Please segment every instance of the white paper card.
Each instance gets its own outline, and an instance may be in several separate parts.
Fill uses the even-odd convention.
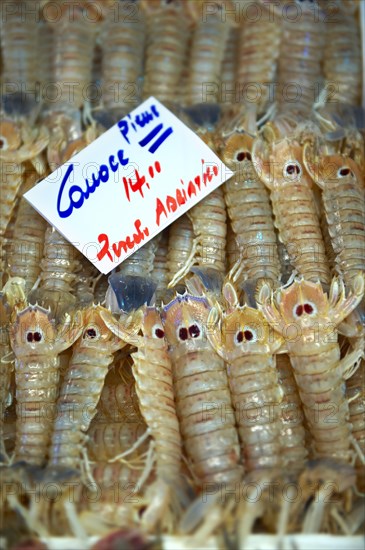
[[[151,97],[137,108],[24,195],[36,210],[83,254],[104,274],[108,273],[139,248],[233,175],[230,171],[199,137],[158,101]]]

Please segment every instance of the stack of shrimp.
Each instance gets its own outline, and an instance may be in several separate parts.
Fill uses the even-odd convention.
[[[9,543],[32,536],[74,536],[84,541],[91,535],[108,537],[119,528],[121,540],[141,542],[167,535],[185,536],[196,546],[223,531],[230,543],[243,547],[250,532],[358,534],[362,526],[365,450],[364,361],[364,321],[365,251],[364,142],[358,108],[360,84],[357,2],[297,2],[258,0],[251,2],[138,1],[121,6],[115,1],[67,3],[13,0],[1,30],[2,84],[16,83],[19,90],[42,83],[38,101],[8,87],[2,102],[0,146],[2,204],[0,212],[1,265],[0,420],[1,512],[17,534]],[[151,94],[171,105],[234,172],[233,177],[126,261],[108,278],[102,275],[34,211],[21,195],[93,140],[127,108],[127,95],[113,93],[132,84],[134,103]],[[95,77],[103,95],[96,108],[84,93]],[[301,86],[301,97],[286,101],[283,95],[291,81]],[[96,39],[102,69],[93,77],[91,64]],[[253,80],[261,92],[252,102],[244,92]],[[61,92],[57,100],[46,93],[50,83]],[[332,82],[341,104],[330,105]],[[65,94],[68,81],[75,81],[74,95]],[[343,66],[351,67],[351,79],[343,79]],[[272,94],[275,74],[278,79],[278,95]],[[45,52],[44,35],[51,46]],[[332,40],[323,43],[325,31]]]

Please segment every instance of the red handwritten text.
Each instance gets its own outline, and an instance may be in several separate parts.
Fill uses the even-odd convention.
[[[159,198],[156,199],[156,225],[160,227],[161,217],[163,214],[167,219],[169,213],[173,213],[181,206],[194,196],[198,196],[203,184],[205,188],[209,182],[210,183],[214,177],[218,175],[218,168],[215,164],[213,167],[207,166],[201,177],[199,175],[190,180],[186,188],[176,188],[173,195],[167,195],[163,201]],[[184,181],[180,180],[181,184],[184,185]],[[202,165],[206,162],[202,159]]]
[[[136,233],[133,233],[132,236],[127,236],[125,240],[121,240],[117,243],[113,243],[110,248],[109,237],[104,233],[99,234],[98,241],[102,246],[101,250],[97,255],[98,260],[101,261],[106,255],[113,262],[113,257],[111,251],[111,249],[117,259],[121,257],[122,251],[126,254],[129,250],[133,250],[137,246],[149,236],[149,231],[147,227],[141,230],[141,226],[142,224],[140,219],[137,219],[134,223]]]
[[[130,178],[123,177],[123,182],[126,195],[129,202],[130,200],[130,190],[133,193],[139,191],[142,197],[144,198],[143,190],[143,186],[146,185],[149,190],[151,185],[146,181],[146,176],[140,176],[138,171],[139,170],[135,169],[135,179],[134,181]],[[154,166],[150,166],[148,169],[151,178],[155,177],[155,171],[160,174],[161,168],[159,161],[155,161]]]

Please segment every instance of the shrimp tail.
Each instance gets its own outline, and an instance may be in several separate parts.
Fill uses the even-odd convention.
[[[205,493],[202,499],[202,495],[195,499],[193,503],[189,507],[181,519],[179,526],[179,531],[184,534],[192,533],[197,527],[204,519],[210,515],[212,509],[216,507],[217,501],[220,497],[219,491],[212,493]]]
[[[150,304],[157,288],[157,284],[149,278],[133,275],[123,275],[120,273],[114,273],[109,278],[109,288],[106,299],[106,306],[111,308],[112,310],[129,312],[137,309],[145,304]]]
[[[168,479],[160,477],[147,489],[147,495],[149,504],[142,517],[142,526],[148,532],[152,532],[159,523],[161,529],[173,532],[176,528],[178,519],[191,501],[191,497],[189,497],[187,484],[183,478],[176,480]]]
[[[223,283],[223,276],[221,272],[215,269],[208,267],[192,267],[190,272],[194,273],[193,277],[186,281],[186,285],[189,293],[193,295],[199,295],[206,294],[207,291],[217,295],[221,294]]]

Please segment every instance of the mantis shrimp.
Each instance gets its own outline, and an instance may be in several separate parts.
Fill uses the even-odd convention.
[[[276,72],[280,46],[280,25],[275,21],[272,20],[267,9],[262,10],[257,2],[249,2],[245,11],[246,16],[241,23],[239,30],[238,55],[237,56],[238,61],[236,69],[236,78],[240,93],[240,101],[242,101],[242,94],[247,101],[256,103],[259,111],[263,111],[269,99],[273,101],[272,89]],[[256,95],[255,99],[248,100],[251,88]],[[256,13],[261,15],[254,20],[252,20]]]
[[[174,502],[174,485],[180,486],[179,480],[182,456],[182,445],[174,397],[172,369],[160,316],[155,307],[145,307],[143,312],[142,337],[137,337],[137,345],[138,351],[132,354],[133,362],[133,371],[140,410],[148,428],[148,432],[152,438],[156,459],[156,483],[148,488],[149,504],[142,518],[142,522],[147,530],[153,529],[159,521],[168,521],[166,515],[169,509],[178,509],[179,504]],[[123,326],[110,315],[104,312],[102,316],[108,327],[116,334],[123,335]],[[158,402],[153,404],[155,395],[159,395]]]
[[[24,279],[25,283],[25,293],[27,295],[36,282],[40,272],[40,260],[42,256],[46,223],[45,221],[26,200],[23,196],[19,202],[19,206],[16,215],[12,238],[8,240],[7,265],[7,272],[10,277],[20,277]],[[32,187],[37,174],[32,173],[30,180],[22,188],[23,193]]]
[[[132,105],[139,102],[141,95],[141,80],[143,72],[143,58],[145,42],[145,18],[136,3],[137,13],[133,15],[122,13],[132,6],[127,3],[116,2],[113,10],[109,10],[102,25],[101,37],[102,51],[102,105],[109,111],[118,107],[118,117],[121,118],[120,107],[130,110]]]
[[[302,1],[298,7],[295,2],[286,4],[285,15],[282,19],[282,33],[277,78],[279,83],[277,96],[278,108],[279,112],[287,112],[293,110],[306,116],[310,114],[313,104],[318,97],[322,86],[322,69],[321,64],[324,51],[323,47],[325,26],[323,20],[323,14],[315,14],[314,10],[319,8]],[[299,7],[300,11],[298,16]]]
[[[340,154],[331,154],[327,149],[327,154],[315,152],[308,141],[304,146],[303,154],[305,166],[313,179],[321,188],[325,215],[337,266],[337,270],[345,282],[346,287],[351,288],[352,282],[360,270],[365,272],[365,200],[363,184],[363,178],[360,168],[354,159]]]
[[[164,308],[162,314],[163,325],[170,350],[172,364],[177,413],[184,447],[191,464],[192,472],[197,484],[201,486],[211,482],[231,486],[240,481],[243,472],[240,457],[238,437],[233,417],[233,411],[226,370],[223,361],[210,346],[206,333],[208,318],[211,309],[206,298],[185,294],[179,295]]]
[[[252,118],[253,113],[248,112],[229,124],[230,128],[222,129],[218,147],[223,161],[230,168],[236,171],[236,175],[225,183],[224,188],[225,199],[232,227],[240,253],[238,260],[230,273],[233,283],[237,280],[241,281],[243,277],[255,284],[261,279],[270,280],[274,286],[278,284],[280,277],[280,265],[276,243],[276,237],[270,202],[269,194],[264,184],[255,172],[251,154],[253,143],[252,133],[256,133],[256,122]]]
[[[86,103],[88,96],[88,86],[91,81],[92,57],[98,22],[96,17],[97,13],[87,17],[84,10],[93,6],[84,1],[75,5],[72,14],[72,19],[69,18],[66,4],[60,4],[60,16],[51,20],[51,10],[45,11],[49,16],[48,24],[53,27],[53,76],[58,92],[56,99],[57,109],[52,108],[52,110],[74,110],[80,108]]]
[[[1,196],[0,215],[0,236],[1,254],[4,247],[5,233],[16,204],[16,198],[25,176],[25,162],[29,160],[34,163],[36,167],[42,171],[42,163],[38,163],[40,153],[46,148],[49,138],[48,132],[44,126],[30,130],[30,122],[20,115],[12,119],[9,115],[1,119],[0,126],[0,150],[1,172],[2,175],[0,187]],[[1,258],[1,272],[4,272],[3,258]]]
[[[49,463],[55,465],[80,468],[81,457],[85,441],[85,433],[89,427],[92,419],[95,415],[97,406],[109,366],[113,360],[113,353],[125,346],[125,342],[112,333],[103,321],[103,314],[108,312],[101,306],[90,305],[83,313],[83,319],[82,334],[74,346],[71,359],[61,387],[56,407],[57,415],[55,420],[50,451]],[[138,325],[138,320],[131,316],[123,324],[125,334],[130,329],[129,338],[133,340],[133,333]]]
[[[279,238],[286,248],[293,266],[306,279],[315,281],[319,279],[324,284],[330,284],[330,274],[318,215],[309,176],[302,166],[302,149],[298,142],[291,138],[284,138],[269,144],[261,137],[254,141],[252,152],[253,164],[258,175],[270,191],[275,223],[279,233]]]
[[[328,11],[327,19],[323,65],[324,72],[327,100],[333,102],[339,103],[339,102],[359,105],[361,97],[362,80],[361,76],[362,72],[361,38],[359,30],[359,26],[355,15],[343,1],[334,5],[333,2],[328,5],[324,5],[323,10]]]
[[[336,327],[356,308],[364,294],[364,276],[358,273],[353,282],[353,290],[346,298],[343,282],[335,277],[332,282],[329,295],[325,294],[320,284],[297,278],[286,287],[279,288],[274,297],[271,288],[266,284],[262,286],[258,298],[259,308],[272,327],[284,337],[299,390],[310,433],[313,439],[313,449],[316,458],[333,458],[347,463],[351,457],[351,426],[349,422],[349,406],[343,391],[343,384],[356,370],[359,360],[363,353],[362,349],[354,349],[341,360]]]
[[[276,369],[275,354],[283,344],[283,340],[278,334],[273,338],[262,314],[255,309],[247,306],[239,306],[237,295],[231,283],[226,283],[223,293],[229,305],[228,312],[222,315],[217,307],[213,307],[209,314],[208,325],[215,326],[219,323],[220,330],[209,331],[208,338],[212,346],[227,365],[228,376],[241,446],[241,454],[247,472],[260,468],[274,468],[282,465],[280,438],[281,432],[281,419],[278,413],[283,396]]]
[[[39,86],[39,78],[40,66],[37,54],[38,38],[37,18],[39,17],[39,5],[33,1],[26,0],[21,1],[17,0],[13,0],[7,5],[7,9],[4,11],[1,29],[1,45],[3,53],[2,58],[3,63],[2,68],[2,82],[10,89],[15,86],[17,92],[23,95],[36,94],[37,87]]]
[[[237,102],[237,97],[236,72],[236,68],[238,55],[239,29],[235,27],[230,28],[228,38],[226,44],[222,65],[221,85],[222,89],[221,96],[221,103],[230,103],[232,100],[232,96]]]
[[[40,287],[34,289],[29,293],[28,300],[32,302],[37,302],[47,307],[51,307],[56,315],[70,307],[75,305],[76,299],[71,293],[71,286],[76,277],[75,272],[79,263],[77,250],[53,227],[48,226],[45,233],[43,257],[40,263],[41,270],[40,277]]]
[[[56,410],[59,376],[59,353],[71,346],[78,337],[82,331],[81,316],[77,313],[71,317],[67,313],[58,325],[51,316],[51,312],[37,305],[29,305],[24,310],[15,310],[13,323],[10,328],[10,340],[15,356],[16,406],[17,411],[16,430],[15,461],[21,461],[40,466],[44,464],[51,435],[52,425]]]
[[[161,0],[158,6],[151,10],[147,19],[147,40],[143,97],[147,98],[153,96],[164,102],[175,102],[179,89],[179,84],[184,65],[189,38],[188,19],[184,2]],[[148,0],[142,4],[150,5],[150,0]]]
[[[188,2],[187,6],[196,22],[194,27],[190,54],[189,73],[186,95],[186,104],[191,105],[203,103],[218,103],[220,95],[219,91],[220,79],[220,73],[225,49],[228,39],[230,29],[234,24],[230,21],[225,21],[221,16],[221,11],[228,3],[223,6],[218,2],[214,3],[217,10],[214,14],[204,15],[204,2],[198,1]]]

